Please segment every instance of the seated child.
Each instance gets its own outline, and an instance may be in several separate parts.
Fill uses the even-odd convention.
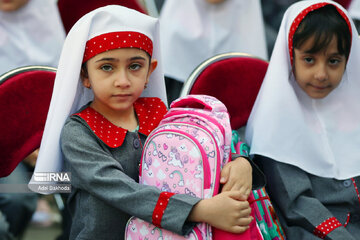
[[[296,2],[286,12],[284,16],[265,78],[247,125],[246,140],[251,146],[251,154],[255,155],[254,161],[260,161],[267,179],[268,191],[283,226],[288,239],[317,239],[321,238],[332,239],[360,239],[360,197],[357,186],[360,182],[360,105],[360,86],[359,75],[360,49],[357,31],[345,9],[333,1],[321,0],[309,0]]]
[[[182,235],[188,234],[196,222],[204,222],[221,229],[235,233],[240,233],[246,230],[252,219],[247,199],[252,183],[252,169],[250,163],[245,158],[238,158],[227,165],[222,176],[227,190],[212,198],[203,200],[184,194],[166,194],[155,187],[138,184],[138,168],[144,142],[147,136],[158,124],[167,110],[165,89],[158,43],[158,20],[125,7],[110,5],[93,11],[87,14],[76,23],[67,36],[60,61],[55,82],[54,91],[37,164],[35,171],[60,171],[63,157],[66,171],[71,172],[72,191],[68,202],[73,218],[70,239],[111,239],[123,239],[126,221],[133,215],[149,222],[153,222],[153,212],[159,198],[168,198],[168,204],[161,218],[161,227]],[[62,156],[60,151],[59,142],[61,146]]]

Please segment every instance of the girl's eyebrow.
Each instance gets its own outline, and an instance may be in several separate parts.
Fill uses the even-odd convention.
[[[140,56],[136,56],[129,59],[132,60],[144,60],[145,62],[146,59],[144,57]]]
[[[96,61],[96,62],[107,61],[119,61],[117,58],[105,57],[103,58],[102,58]],[[145,60],[143,61],[147,60],[143,57],[141,56],[136,56],[132,57],[128,60],[130,61],[139,60]]]
[[[308,50],[302,51],[300,49],[300,54],[317,54]],[[329,55],[332,56],[342,56],[345,54],[341,54],[341,53],[337,51],[337,52],[330,53]]]
[[[104,57],[106,58],[102,58],[96,61],[96,62],[107,61],[119,61],[115,58],[110,58]]]
[[[333,56],[337,57],[341,57],[346,55],[339,52],[335,52],[333,53],[332,53],[329,55],[335,57]]]

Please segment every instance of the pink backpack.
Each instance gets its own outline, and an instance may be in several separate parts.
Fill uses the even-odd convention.
[[[155,186],[162,190],[167,192],[187,194],[203,198],[209,198],[217,194],[219,190],[220,173],[222,168],[230,159],[231,135],[231,130],[228,112],[224,104],[215,98],[207,95],[189,95],[178,99],[171,104],[170,109],[156,129],[152,131],[145,142],[140,167],[140,183]],[[212,239],[212,229],[210,225],[204,223],[198,224],[186,238],[132,216],[128,223],[126,228],[125,239],[131,240],[148,239]]]
[[[232,136],[228,112],[224,104],[215,98],[207,95],[188,95],[173,102],[169,111],[156,129],[152,131],[145,142],[140,167],[140,183],[155,186],[165,192],[188,194],[201,198],[210,198],[219,192],[219,182],[221,169],[230,159]],[[163,240],[167,239],[180,240],[188,239],[243,240],[263,240],[260,231],[255,221],[250,224],[250,228],[242,234],[233,234],[214,228],[204,223],[198,224],[187,237],[181,236],[135,217],[131,217],[126,227],[125,240],[150,239]]]

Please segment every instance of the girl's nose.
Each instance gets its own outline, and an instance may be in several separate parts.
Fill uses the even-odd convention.
[[[125,71],[120,71],[113,77],[115,77],[114,82],[114,86],[117,87],[125,88],[129,86],[130,86],[130,82],[128,77]]]
[[[318,68],[316,70],[315,75],[315,79],[319,81],[324,81],[328,79],[328,76],[326,64],[319,64]]]

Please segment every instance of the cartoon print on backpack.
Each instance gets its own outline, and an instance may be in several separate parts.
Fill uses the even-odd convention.
[[[172,146],[170,152],[168,154],[169,159],[168,164],[177,167],[183,168],[186,162],[181,160],[179,151],[178,150],[175,146]]]
[[[183,176],[181,172],[177,170],[173,171],[172,174],[171,172],[169,176],[172,180],[175,176],[176,175],[180,176],[179,177],[179,182],[178,180],[177,186],[182,187],[184,186],[184,180]],[[176,185],[176,184],[174,184],[174,189]]]

